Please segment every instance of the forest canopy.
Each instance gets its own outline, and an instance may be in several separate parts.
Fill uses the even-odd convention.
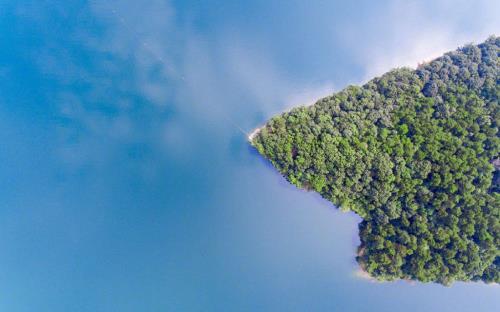
[[[269,120],[251,140],[252,145],[282,173],[289,182],[301,188],[315,191],[343,210],[354,211],[364,219],[359,225],[360,243],[357,260],[363,270],[379,280],[409,279],[425,282],[437,282],[448,285],[455,281],[479,281],[500,283],[500,156],[499,58],[500,37],[491,37],[480,45],[468,45],[440,57],[413,70],[406,68],[395,69],[361,86],[350,86],[337,93],[319,100],[312,106],[295,108]]]

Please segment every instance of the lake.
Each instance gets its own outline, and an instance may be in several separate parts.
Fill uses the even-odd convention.
[[[497,16],[499,5],[496,1],[457,5],[444,1],[402,4],[396,1],[324,2],[270,1],[69,1],[1,1],[0,6],[0,142],[0,311],[332,311],[496,311],[500,305],[499,287],[477,283],[456,283],[450,286],[404,282],[378,283],[359,276],[355,258],[359,217],[351,213],[343,213],[314,193],[302,191],[291,186],[247,143],[247,134],[274,115],[295,105],[306,104],[353,83],[359,83],[394,66],[411,65],[471,40],[481,41],[500,28]]]

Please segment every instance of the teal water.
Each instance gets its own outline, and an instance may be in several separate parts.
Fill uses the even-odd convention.
[[[495,1],[469,2],[431,1],[404,3],[396,1],[325,2],[273,1],[76,1],[0,1],[0,307],[0,311],[480,311],[496,311],[500,305],[499,287],[480,284],[455,283],[452,287],[405,282],[377,283],[356,276],[357,215],[341,212],[315,194],[294,189],[247,144],[246,134],[276,113],[295,105],[307,102],[395,66],[415,62],[468,41],[480,41],[500,29],[495,13],[500,9]]]

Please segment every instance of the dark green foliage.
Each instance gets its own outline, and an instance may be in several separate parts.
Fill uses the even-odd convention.
[[[482,280],[486,282],[500,282],[500,181],[498,169],[500,146],[499,67],[500,38],[492,37],[478,46],[470,45],[445,55],[415,70],[397,69],[371,81],[362,87],[351,86],[338,93],[320,100],[314,106],[297,108],[271,119],[253,139],[252,144],[294,185],[319,192],[325,198],[344,209],[358,213],[363,219],[359,226],[361,242],[357,259],[363,269],[379,279],[390,280],[401,278],[450,284],[454,281]]]

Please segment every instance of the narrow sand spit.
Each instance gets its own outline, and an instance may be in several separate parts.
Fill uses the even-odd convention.
[[[248,141],[251,142],[252,142],[255,137],[261,130],[264,126],[260,126],[262,127],[259,127],[253,130],[248,136]]]
[[[380,283],[383,281],[378,280],[373,277],[367,272],[360,268],[354,272],[355,277],[362,279],[367,280],[374,283]]]

